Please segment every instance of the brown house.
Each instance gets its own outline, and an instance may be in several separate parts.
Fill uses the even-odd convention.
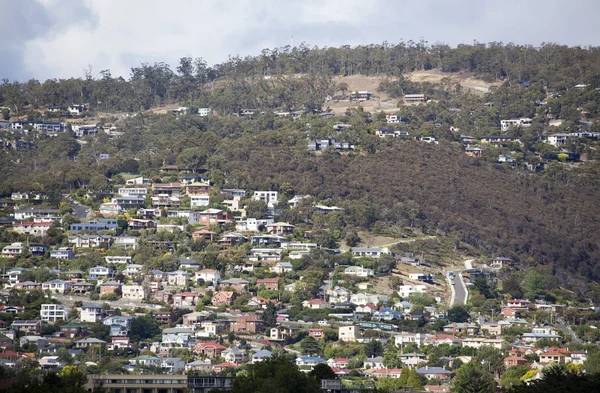
[[[152,317],[161,325],[166,325],[174,321],[174,316],[172,312],[168,311],[154,311],[156,312],[152,312]]]
[[[218,209],[210,208],[206,210],[199,213],[199,224],[208,226],[213,225],[217,225],[222,223],[231,222],[231,216],[228,212]]]
[[[113,293],[120,294],[121,292],[121,288],[122,284],[118,282],[114,281],[109,281],[100,285],[100,296]]]
[[[192,239],[195,240],[199,240],[203,239],[206,240],[213,241],[215,236],[218,235],[216,234],[218,233],[207,230],[202,229],[204,230],[199,230],[192,233]]]
[[[262,279],[258,279],[256,283],[257,287],[265,286],[265,289],[272,290],[279,290],[279,279],[277,278],[266,278]]]
[[[515,355],[505,358],[504,361],[505,366],[508,370],[508,368],[516,366],[524,366],[528,364],[528,360],[520,356]]]
[[[253,315],[249,316],[240,316],[236,321],[231,324],[230,330],[236,333],[256,333],[264,331],[264,322],[259,318]]]
[[[197,183],[192,183],[188,185],[185,187],[187,195],[191,196],[192,195],[207,195],[210,193],[211,187],[209,183],[205,183],[195,182]]]
[[[308,335],[316,339],[321,339],[325,336],[324,335],[323,329],[317,328],[310,328],[312,329],[308,329]]]

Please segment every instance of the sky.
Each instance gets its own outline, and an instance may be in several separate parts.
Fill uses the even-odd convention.
[[[225,61],[231,56],[259,55],[262,49],[304,43],[312,47],[390,43],[423,39],[429,43],[471,44],[475,41],[539,45],[548,42],[574,46],[600,46],[600,31],[597,20],[600,10],[600,1],[592,0],[334,0],[19,0],[0,0],[0,35],[2,39],[0,58],[0,79],[18,80],[83,77],[87,68],[98,79],[100,71],[109,69],[113,77],[130,78],[130,69],[143,63],[165,62],[175,69],[181,57],[202,57],[211,65]]]

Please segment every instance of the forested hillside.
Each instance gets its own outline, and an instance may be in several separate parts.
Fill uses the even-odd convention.
[[[115,184],[122,183],[124,174],[138,174],[162,181],[174,180],[158,170],[169,163],[202,170],[216,187],[281,191],[285,196],[310,195],[320,202],[346,208],[345,212],[319,217],[302,209],[282,211],[282,218],[305,223],[308,230],[331,232],[332,246],[359,229],[398,236],[421,233],[451,237],[453,241],[492,256],[507,256],[518,260],[521,267],[540,266],[549,286],[564,285],[583,298],[600,299],[600,246],[596,234],[600,231],[598,142],[577,140],[565,147],[586,159],[581,163],[556,162],[556,149],[540,141],[548,132],[597,130],[600,106],[600,49],[581,49],[548,44],[538,48],[493,43],[457,47],[406,43],[336,48],[283,48],[209,67],[202,60],[182,59],[175,72],[166,64],[143,65],[132,69],[131,79],[113,78],[108,70],[80,79],[4,83],[0,88],[0,106],[10,107],[5,117],[34,119],[67,118],[63,112],[47,112],[49,107],[85,103],[91,108],[85,120],[116,127],[123,135],[115,138],[101,132],[97,137],[76,138],[69,132],[53,137],[32,130],[22,135],[6,133],[2,137],[31,141],[35,147],[28,150],[0,150],[0,196],[16,191],[42,191],[57,205],[64,192],[93,194],[90,204],[99,204]],[[330,120],[318,115],[327,108],[327,97],[345,90],[332,82],[333,75],[382,75],[381,90],[395,97],[414,92],[423,92],[434,99],[425,105],[396,107],[402,121],[401,126],[412,138],[388,140],[374,136],[378,128],[387,126],[385,114],[353,110]],[[472,72],[476,77],[501,81],[501,86],[484,95],[465,94],[458,85],[407,82],[402,73],[435,68],[443,72]],[[500,119],[532,117],[532,127],[510,129],[510,135],[519,138],[523,145],[489,146],[481,158],[466,157],[460,140],[463,133],[477,137],[499,134]],[[214,109],[214,116],[156,114],[144,110],[169,103]],[[307,151],[307,139],[334,138],[355,144],[354,151],[342,153],[330,150],[317,153]],[[298,119],[273,116],[273,109],[307,111]],[[510,153],[517,159],[515,165],[502,166],[496,162],[499,154]],[[412,137],[433,136],[441,142],[437,145],[414,141]],[[254,117],[239,117],[234,114],[244,108],[257,109]],[[525,164],[546,164],[542,172],[525,169]],[[351,125],[337,133],[332,126],[339,121]],[[562,125],[551,128],[549,119],[562,119]],[[98,160],[100,154],[110,154],[108,159]]]

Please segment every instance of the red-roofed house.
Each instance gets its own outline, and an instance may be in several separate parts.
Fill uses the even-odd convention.
[[[216,357],[220,355],[223,351],[227,349],[226,347],[218,343],[214,342],[204,342],[198,343],[195,347],[195,352],[203,355],[207,357]]]
[[[393,368],[391,369],[380,369],[374,370],[371,374],[371,376],[380,378],[385,377],[393,378],[397,379],[400,378],[401,373],[402,369],[398,368]]]
[[[433,392],[450,393],[450,386],[446,385],[425,385],[424,388],[425,391],[429,392]]]
[[[236,368],[239,366],[235,363],[229,362],[222,362],[224,363],[220,363],[213,366],[213,371],[217,373],[223,372],[224,371],[228,368]]]
[[[309,300],[306,300],[302,303],[303,307],[313,309],[326,309],[331,307],[331,305],[327,302],[321,299],[313,299]]]
[[[323,329],[317,328],[311,328],[309,329],[308,330],[308,335],[316,339],[321,339],[325,336],[324,335]]]
[[[328,360],[327,359],[327,364],[332,368],[338,368],[343,369],[347,367],[349,362],[350,361],[346,358],[332,358]]]
[[[513,356],[506,357],[504,360],[505,367],[508,368],[516,366],[523,366],[528,364],[528,363],[527,359],[517,355],[511,355]]]
[[[217,307],[221,305],[222,304],[231,305],[233,301],[234,293],[235,292],[229,291],[219,291],[214,293],[211,300],[212,305]]]

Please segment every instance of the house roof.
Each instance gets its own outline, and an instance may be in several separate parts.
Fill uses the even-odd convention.
[[[418,369],[415,371],[419,374],[438,374],[449,375],[453,374],[452,371],[446,369],[441,367],[423,367]]]

